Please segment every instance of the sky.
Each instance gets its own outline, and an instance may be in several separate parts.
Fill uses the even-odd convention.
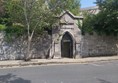
[[[80,0],[81,2],[80,1],[81,5],[81,8],[90,7],[90,6],[94,6],[97,5],[93,3],[97,0]]]

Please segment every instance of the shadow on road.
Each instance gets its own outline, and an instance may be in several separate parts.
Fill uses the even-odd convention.
[[[0,83],[31,83],[31,81],[30,80],[26,80],[18,77],[15,76],[17,75],[13,75],[10,73],[6,75],[0,75]]]
[[[99,83],[113,83],[102,79],[99,79],[97,80],[101,82]]]

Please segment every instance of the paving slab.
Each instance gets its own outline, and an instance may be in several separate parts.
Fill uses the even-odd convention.
[[[76,63],[80,64],[85,63],[95,62],[108,61],[118,60],[118,56],[111,56],[107,57],[90,57],[86,58],[72,59],[67,58],[55,59],[31,59],[31,61],[26,61],[28,62],[21,60],[14,60],[0,61],[0,68],[11,67],[19,67],[23,66],[36,65],[43,65],[58,64],[63,64]]]

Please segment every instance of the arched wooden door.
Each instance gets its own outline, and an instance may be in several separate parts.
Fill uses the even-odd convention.
[[[72,58],[73,58],[73,41],[72,37],[69,32],[66,32],[63,36],[61,42],[61,57]]]

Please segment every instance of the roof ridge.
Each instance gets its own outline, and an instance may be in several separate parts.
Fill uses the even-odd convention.
[[[85,10],[96,9],[100,7],[96,6],[89,6],[91,7],[80,8],[80,10]]]

